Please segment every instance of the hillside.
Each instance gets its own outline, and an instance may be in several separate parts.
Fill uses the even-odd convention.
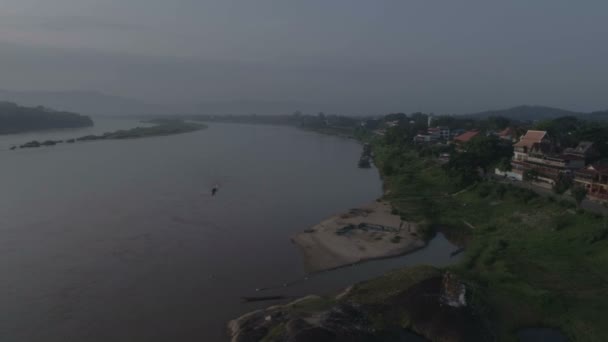
[[[93,122],[90,117],[70,112],[55,111],[44,107],[24,107],[11,102],[0,102],[0,134],[18,133],[22,132],[64,128],[70,128],[92,126]]]
[[[126,115],[161,114],[172,114],[174,110],[166,106],[145,103],[137,100],[118,96],[109,95],[92,91],[16,91],[0,89],[0,99],[15,102],[27,106],[34,106],[43,105],[60,110],[81,113],[85,115],[98,116],[122,116]]]
[[[597,121],[608,120],[608,110],[591,112],[592,113],[577,112],[544,106],[538,106],[523,105],[519,106],[500,110],[490,110],[476,113],[464,114],[461,117],[476,119],[485,119],[489,117],[504,117],[512,120],[525,121],[535,121],[556,119],[557,118],[567,116],[573,116],[585,120]]]
[[[541,106],[533,106],[523,105],[507,109],[497,110],[490,110],[477,113],[466,114],[463,116],[478,119],[482,119],[499,116],[515,120],[525,121],[530,120],[542,120],[553,119],[565,116],[581,116],[586,115],[583,113],[570,111],[556,108]]]

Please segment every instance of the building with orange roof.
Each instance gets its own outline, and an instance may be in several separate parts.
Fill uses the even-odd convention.
[[[573,174],[574,171],[585,167],[585,158],[581,156],[570,154],[562,154],[556,153],[556,149],[546,131],[528,130],[524,136],[514,146],[514,155],[511,162],[512,168],[512,172],[523,175],[526,171],[533,170],[537,172],[539,176],[539,180],[553,184],[560,174]]]
[[[466,143],[472,139],[480,134],[480,132],[476,130],[471,130],[463,133],[455,137],[453,141],[457,144],[461,145]]]

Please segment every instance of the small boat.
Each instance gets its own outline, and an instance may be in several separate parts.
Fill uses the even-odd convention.
[[[360,168],[370,168],[371,166],[370,158],[366,156],[362,156],[359,161],[358,166]]]
[[[264,301],[277,300],[284,299],[287,297],[280,295],[276,295],[278,296],[265,296],[245,297],[241,297],[244,302],[249,302]]]

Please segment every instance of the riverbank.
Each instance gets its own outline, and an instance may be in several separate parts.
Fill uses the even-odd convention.
[[[461,295],[460,290],[451,292],[451,288],[462,289],[462,284],[450,274],[429,266],[418,266],[391,272],[381,277],[354,285],[335,297],[308,296],[290,303],[252,312],[230,322],[229,327],[232,342],[261,341],[269,342],[288,341],[313,341],[317,342],[344,341],[427,341],[485,341],[491,334],[478,315],[467,306],[452,302],[448,298]]]
[[[293,237],[292,241],[297,245],[303,256],[305,270],[310,273],[332,269],[374,259],[398,256],[414,251],[425,246],[426,242],[418,234],[418,226],[414,223],[403,221],[400,216],[393,213],[390,203],[383,201],[376,201],[360,208],[352,209],[347,212],[333,216],[312,227],[308,230]]]
[[[604,276],[608,271],[608,231],[605,218],[600,215],[576,209],[572,202],[558,201],[551,197],[544,198],[532,191],[489,180],[485,180],[472,184],[463,184],[462,180],[449,174],[434,157],[434,153],[421,147],[404,144],[389,144],[379,137],[373,140],[375,162],[382,175],[386,191],[383,200],[390,202],[396,212],[403,220],[417,223],[420,234],[439,226],[446,235],[465,243],[464,260],[448,269],[460,278],[467,288],[466,301],[471,314],[478,318],[479,325],[487,328],[489,340],[513,341],[521,329],[533,327],[556,328],[570,338],[593,341],[602,340],[608,335],[608,331],[602,320],[602,313],[608,306],[606,280]],[[418,331],[417,325],[394,316],[393,309],[409,317],[411,311],[396,301],[387,303],[387,311],[371,305],[368,313],[374,320],[387,321],[403,329]],[[394,290],[390,285],[390,275],[372,280],[377,286],[367,292],[369,296],[378,296]],[[431,321],[442,315],[442,311],[431,307],[426,318]],[[377,332],[387,332],[393,328],[378,328]],[[425,334],[430,340],[444,340],[434,336]],[[333,310],[340,304],[334,302]]]
[[[460,276],[475,291],[469,294],[470,303],[475,303],[475,310],[482,312],[498,341],[514,341],[518,330],[531,327],[546,327],[558,329],[571,339],[603,341],[608,335],[608,330],[601,318],[604,311],[608,308],[606,280],[604,276],[608,271],[608,231],[605,218],[601,215],[576,209],[574,203],[540,196],[533,191],[489,180],[463,185],[462,180],[449,174],[434,157],[434,153],[420,146],[390,144],[378,139],[375,143],[376,163],[383,173],[386,187],[391,190],[387,198],[406,219],[442,229],[446,234],[466,242],[463,261],[449,269]]]

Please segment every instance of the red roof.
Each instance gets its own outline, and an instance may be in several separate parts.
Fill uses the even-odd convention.
[[[600,173],[608,173],[608,165],[600,164],[592,164],[594,165],[590,165],[586,168],[589,170],[593,170],[596,171]]]
[[[519,142],[514,145],[516,147],[526,147],[530,148],[531,147],[535,144],[537,143],[541,143],[544,138],[545,138],[547,134],[546,131],[528,130],[525,135],[521,138]]]
[[[454,138],[455,141],[466,143],[467,142],[479,134],[479,131],[473,131],[475,130],[471,131],[468,131]]]
[[[498,133],[498,136],[503,137],[505,137],[513,134],[513,129],[511,127],[507,127],[502,131]]]

